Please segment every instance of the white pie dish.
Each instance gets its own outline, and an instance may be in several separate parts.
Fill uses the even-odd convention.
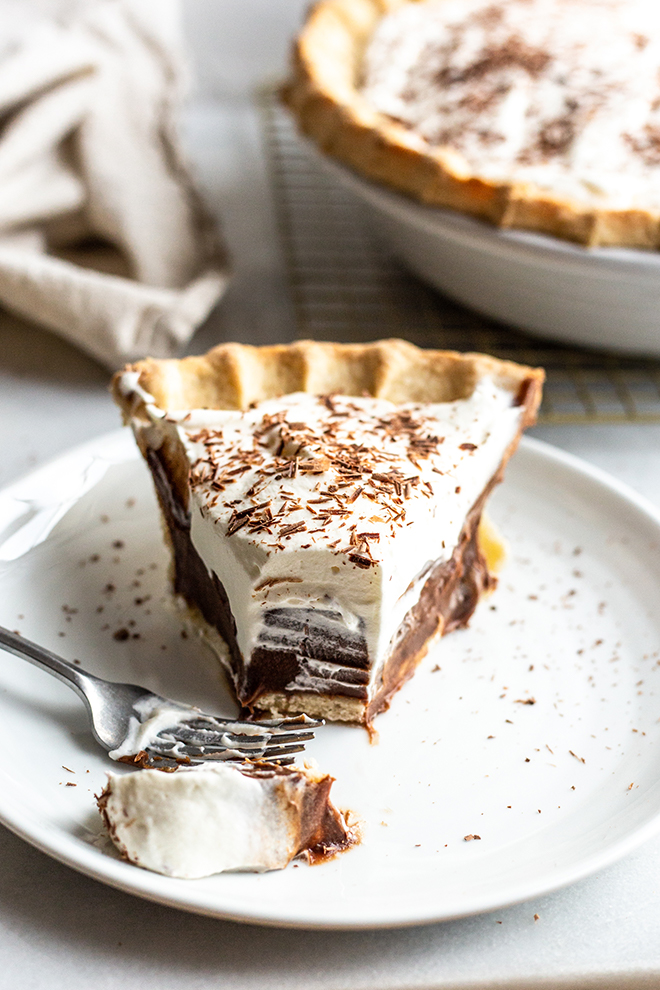
[[[308,750],[336,779],[332,797],[367,820],[363,844],[329,863],[266,874],[225,874],[198,881],[175,880],[128,865],[99,840],[101,825],[92,800],[113,765],[91,740],[83,707],[65,686],[7,654],[0,665],[0,736],[5,758],[0,769],[0,821],[51,856],[103,882],[154,901],[212,916],[294,927],[355,929],[427,923],[497,909],[569,884],[617,860],[660,829],[660,726],[657,721],[660,566],[660,515],[632,492],[576,459],[537,442],[524,440],[492,502],[493,516],[508,535],[512,553],[495,598],[482,602],[469,628],[435,644],[416,674],[379,719],[380,744],[371,746],[362,727],[327,726]],[[166,604],[166,560],[150,478],[127,431],[103,437],[67,454],[0,494],[0,621],[111,678],[136,681],[188,702],[223,707],[232,703],[218,680],[216,662],[192,636],[182,641],[180,617]],[[112,637],[117,626],[140,632],[140,639]]]
[[[310,142],[306,144],[327,171],[367,205],[375,226],[394,255],[404,262],[414,273],[450,297],[490,317],[559,342],[640,355],[660,357],[660,252],[620,248],[586,248],[546,235],[502,229],[453,211],[424,205],[359,176],[349,168],[317,152]]]

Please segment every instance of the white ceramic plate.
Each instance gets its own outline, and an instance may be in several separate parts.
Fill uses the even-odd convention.
[[[360,177],[348,168],[313,151],[330,174],[357,194],[368,205],[377,228],[391,248],[415,273],[451,297],[491,317],[562,342],[638,354],[660,356],[660,252],[617,248],[586,248],[549,236],[499,228],[456,212],[424,205]]]
[[[453,634],[433,647],[413,680],[395,697],[391,710],[378,719],[379,743],[372,746],[361,728],[327,726],[309,750],[336,779],[334,799],[365,819],[363,845],[317,868],[301,864],[276,873],[221,875],[199,881],[175,881],[120,862],[103,838],[93,799],[112,764],[91,740],[81,702],[61,683],[9,654],[0,654],[0,820],[53,857],[109,884],[159,902],[210,915],[287,926],[349,928],[404,925],[453,918],[498,908],[568,884],[616,860],[659,829],[660,819],[660,609],[660,516],[628,490],[564,453],[525,440],[492,504],[492,514],[510,540],[510,557],[496,594],[480,605],[469,630]],[[195,637],[182,638],[182,622],[166,598],[166,560],[150,481],[127,432],[105,436],[44,467],[0,495],[0,622],[111,678],[138,682],[181,700],[232,710],[214,660]]]

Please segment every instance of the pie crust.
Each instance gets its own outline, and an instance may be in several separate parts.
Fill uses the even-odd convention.
[[[292,111],[302,132],[314,140],[321,150],[364,175],[430,205],[455,209],[502,227],[538,231],[589,246],[603,245],[658,249],[660,245],[660,211],[656,209],[614,208],[554,193],[527,182],[493,182],[474,173],[463,155],[451,146],[434,146],[397,121],[377,111],[358,89],[363,53],[380,18],[402,6],[420,0],[321,0],[312,9],[294,47],[292,77],[284,90],[284,99]]]
[[[174,588],[184,597],[200,629],[222,657],[219,639],[234,640],[229,667],[236,679],[240,703],[250,708],[282,713],[303,711],[333,720],[371,723],[374,715],[388,707],[392,694],[411,676],[434,635],[466,624],[482,591],[493,585],[486,563],[491,561],[492,536],[479,541],[478,526],[485,499],[499,479],[525,428],[534,423],[541,396],[543,371],[482,355],[420,349],[402,340],[385,340],[366,345],[305,342],[259,348],[236,344],[219,345],[204,356],[172,360],[145,359],[114,375],[112,390],[152,471],[165,521],[164,533],[172,551]],[[405,616],[406,639],[396,638],[373,697],[354,680],[339,692],[298,691],[273,682],[268,690],[269,664],[278,662],[276,656],[257,661],[258,690],[254,689],[236,642],[236,624],[220,575],[211,574],[192,548],[198,563],[190,559],[191,537],[180,532],[190,527],[190,461],[176,429],[168,428],[168,418],[154,418],[153,408],[174,416],[189,410],[247,410],[252,404],[300,392],[318,396],[368,396],[396,403],[449,403],[472,397],[483,378],[512,397],[509,406],[518,410],[503,450],[498,447],[496,460],[468,513],[454,555],[444,564],[436,563],[423,579],[418,601]],[[183,580],[184,564],[190,576]],[[321,636],[327,647],[329,633]]]

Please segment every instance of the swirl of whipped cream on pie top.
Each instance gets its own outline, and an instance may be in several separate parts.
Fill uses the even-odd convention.
[[[466,172],[496,182],[524,182],[585,203],[619,209],[635,208],[660,209],[660,4],[653,0],[437,0],[403,4],[380,21],[364,55],[362,93],[376,109],[412,129],[426,145],[450,147],[464,156]]]
[[[166,428],[177,431],[190,463],[190,496],[191,540],[208,569],[222,579],[236,624],[238,645],[246,664],[262,633],[265,613],[274,609],[314,608],[318,622],[337,623],[364,637],[372,667],[379,667],[406,612],[415,604],[431,565],[450,558],[468,513],[498,469],[504,452],[518,434],[521,410],[510,393],[484,377],[469,397],[445,403],[396,405],[383,399],[298,393],[267,400],[246,411],[213,410],[167,413]],[[320,661],[296,681],[295,688],[311,689],[328,674]]]

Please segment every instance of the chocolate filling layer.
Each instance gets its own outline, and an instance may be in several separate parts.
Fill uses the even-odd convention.
[[[300,830],[297,853],[305,852],[313,864],[330,858],[357,842],[356,837],[347,826],[345,819],[330,801],[330,790],[334,779],[328,775],[313,781],[296,769],[264,763],[256,763],[250,767],[241,767],[241,772],[248,776],[261,778],[268,777],[284,778],[293,777],[303,785],[300,806]]]
[[[365,701],[365,722],[370,723],[376,714],[388,707],[391,696],[412,675],[432,636],[467,624],[482,592],[493,584],[477,542],[478,526],[484,502],[495,478],[469,514],[451,559],[434,566],[424,584],[418,602],[406,615],[393,641],[393,648],[382,669],[372,698],[368,705],[369,660],[363,631],[347,631],[339,614],[329,610],[273,608],[264,614],[264,626],[247,667],[237,646],[235,622],[224,587],[215,574],[210,574],[190,539],[190,518],[169,475],[166,459],[160,450],[148,449],[147,456],[170,535],[174,555],[175,591],[200,610],[205,620],[217,630],[228,644],[239,703],[250,708],[259,707],[259,698],[268,692],[305,692],[352,697]],[[314,664],[323,663],[323,675],[314,677]]]
[[[152,473],[157,494],[170,536],[174,559],[174,591],[199,609],[207,622],[218,631],[229,647],[232,663],[236,669],[242,669],[242,659],[236,640],[236,626],[224,587],[215,575],[211,576],[194,546],[190,536],[190,518],[186,507],[182,504],[175,486],[170,479],[168,468],[162,449],[148,448],[146,458]]]
[[[450,560],[435,565],[424,585],[418,601],[406,615],[395,637],[393,649],[383,667],[379,680],[367,709],[365,721],[369,724],[377,714],[388,707],[391,697],[413,674],[417,665],[425,654],[430,640],[438,632],[443,634],[467,625],[475,609],[481,593],[495,586],[496,579],[490,575],[478,543],[478,529],[484,502],[490,490],[490,485],[467,517],[461,536]]]

